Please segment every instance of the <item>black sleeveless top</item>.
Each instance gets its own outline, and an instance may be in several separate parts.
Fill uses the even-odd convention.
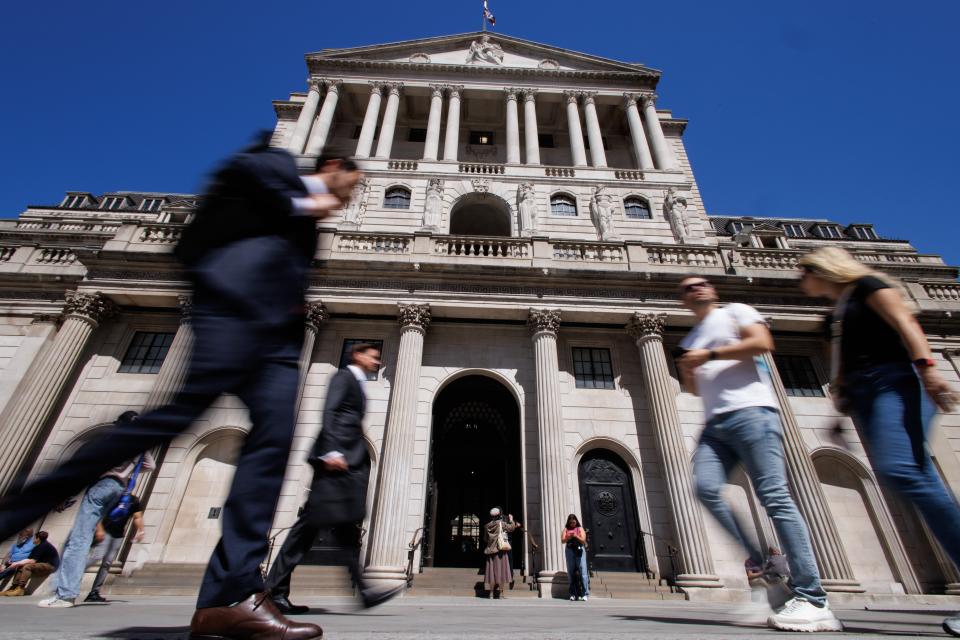
[[[857,281],[846,305],[842,320],[841,357],[841,372],[848,373],[890,363],[911,364],[911,359],[898,332],[868,305],[867,298],[878,290],[890,288],[889,284],[874,276],[865,276]]]

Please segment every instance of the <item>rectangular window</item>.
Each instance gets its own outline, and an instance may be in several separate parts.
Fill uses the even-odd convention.
[[[805,356],[781,355],[774,355],[774,361],[786,391],[787,395],[798,397],[825,397],[822,385],[818,379],[810,358]]]
[[[494,133],[491,131],[469,131],[469,144],[474,145],[494,145]]]
[[[426,138],[427,130],[424,128],[410,128],[408,134],[408,142],[425,142]]]
[[[151,374],[158,373],[174,338],[174,333],[142,332],[136,332],[119,368],[119,373],[144,373]]]
[[[803,225],[799,224],[789,223],[783,223],[782,227],[787,237],[801,238],[805,236]]]
[[[873,240],[877,239],[876,232],[870,227],[852,227],[853,234],[856,238],[864,240]]]
[[[600,348],[574,348],[573,353],[576,388],[591,389],[614,389],[614,385],[610,353],[610,349]]]
[[[843,237],[838,227],[834,225],[818,225],[816,228],[817,233],[821,238],[828,239],[839,239]]]
[[[119,209],[125,205],[125,198],[117,196],[113,196],[109,197],[106,197],[103,202],[101,208],[105,210],[115,210]]]
[[[144,199],[141,205],[141,210],[149,212],[158,211],[162,203],[162,199],[158,198],[148,198]]]
[[[555,143],[553,134],[538,134],[538,144],[540,148],[555,148]]]
[[[339,363],[339,369],[346,368],[351,362],[351,350],[354,345],[364,343],[368,343],[373,345],[382,352],[383,341],[372,339],[345,339]],[[367,380],[374,381],[378,379],[379,374],[379,370],[367,374]]]
[[[67,196],[61,206],[64,208],[81,208],[84,204],[86,200],[86,196],[80,195],[73,195],[71,196]]]

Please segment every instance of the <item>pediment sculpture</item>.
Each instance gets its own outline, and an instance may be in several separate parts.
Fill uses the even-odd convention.
[[[490,41],[489,36],[484,35],[480,40],[471,42],[466,62],[470,64],[478,62],[487,62],[499,65],[503,64],[504,53],[501,47],[497,44]]]

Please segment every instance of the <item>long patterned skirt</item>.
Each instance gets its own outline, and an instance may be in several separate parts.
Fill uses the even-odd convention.
[[[492,590],[495,585],[509,585],[513,580],[513,572],[509,560],[509,555],[507,551],[499,551],[495,554],[486,555],[485,574],[485,578],[484,583],[487,590]]]

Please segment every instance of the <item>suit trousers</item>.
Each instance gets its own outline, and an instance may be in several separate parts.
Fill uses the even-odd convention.
[[[299,380],[298,365],[304,330],[302,310],[289,308],[285,323],[265,320],[266,314],[257,315],[254,305],[271,294],[261,294],[271,280],[284,280],[288,273],[264,273],[260,283],[251,283],[244,301],[196,281],[191,320],[196,342],[185,384],[169,405],[144,414],[132,426],[114,426],[83,444],[69,461],[16,493],[5,495],[0,503],[0,539],[7,539],[69,497],[79,487],[87,486],[112,467],[158,445],[165,444],[187,429],[223,392],[235,393],[248,407],[252,425],[240,452],[232,485],[222,511],[222,536],[211,556],[198,597],[197,608],[223,606],[237,602],[264,588],[259,566],[268,552],[268,536],[281,488],[294,431],[296,398]],[[254,238],[231,246],[238,260],[257,261],[257,249],[265,246],[274,254],[277,238]],[[244,283],[236,283],[239,292]]]

